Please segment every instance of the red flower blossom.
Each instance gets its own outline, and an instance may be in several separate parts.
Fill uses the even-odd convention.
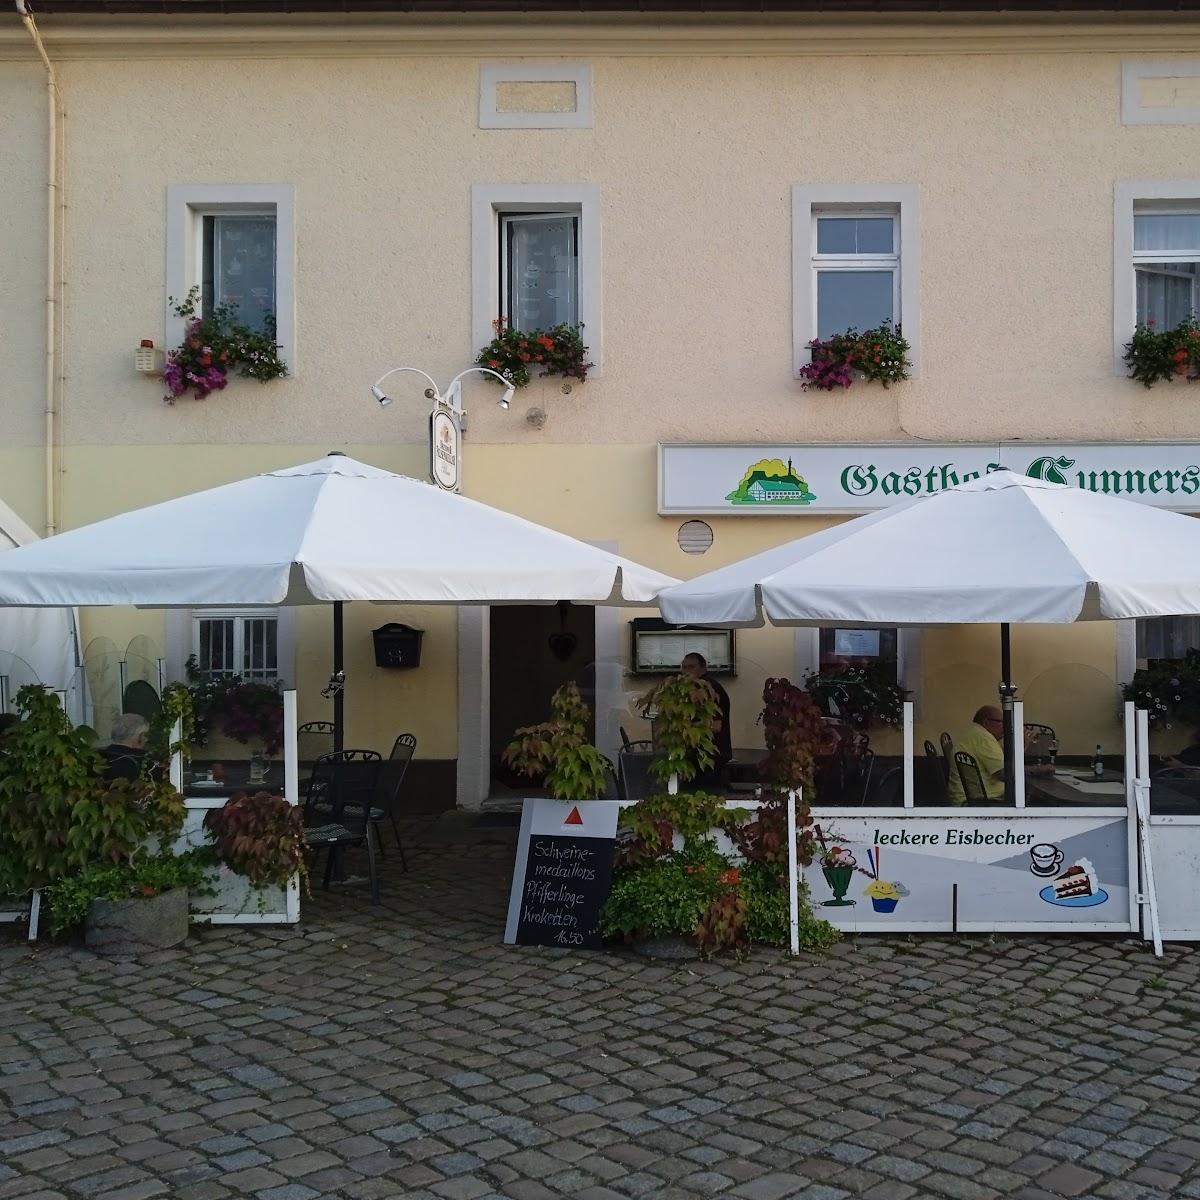
[[[498,359],[489,359],[487,365],[491,368],[499,368],[501,365],[501,361]]]
[[[530,353],[526,351],[521,351],[518,356],[522,362],[529,362],[533,359]]]
[[[731,885],[739,883],[740,879],[740,871],[736,868],[730,868],[722,872],[718,879],[718,883]]]

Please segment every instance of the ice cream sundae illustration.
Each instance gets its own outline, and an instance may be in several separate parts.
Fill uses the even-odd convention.
[[[833,893],[833,899],[822,902],[824,906],[853,906],[857,901],[845,899],[856,867],[856,859],[849,849],[836,845],[822,847],[820,856],[823,874]]]
[[[1048,903],[1066,907],[1090,907],[1104,903],[1109,898],[1107,892],[1102,888],[1093,864],[1086,858],[1081,858],[1055,876],[1048,885],[1040,890],[1039,896]]]

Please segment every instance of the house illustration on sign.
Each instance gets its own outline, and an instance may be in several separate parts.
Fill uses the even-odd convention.
[[[795,472],[790,458],[784,463],[780,458],[762,460],[752,465],[746,472],[737,488],[725,498],[733,504],[807,505],[818,498],[809,489],[806,480]]]

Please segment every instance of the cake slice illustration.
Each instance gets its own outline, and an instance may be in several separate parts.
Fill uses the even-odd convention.
[[[1100,889],[1094,868],[1088,859],[1081,859],[1054,879],[1052,885],[1056,898],[1062,899],[1094,895]]]
[[[1094,865],[1086,858],[1081,857],[1053,879],[1039,893],[1042,899],[1052,904],[1075,907],[1087,907],[1103,903],[1109,897],[1101,886]]]

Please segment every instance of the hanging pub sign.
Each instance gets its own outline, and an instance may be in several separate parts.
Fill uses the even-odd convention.
[[[658,450],[659,514],[751,516],[866,512],[919,496],[926,496],[1000,469],[1184,512],[1200,510],[1200,443],[1062,444],[1013,442],[984,444],[921,443],[856,444],[694,444],[660,443]]]
[[[452,409],[438,404],[430,414],[430,474],[432,482],[447,491],[459,492],[461,488],[461,429],[457,418]]]

